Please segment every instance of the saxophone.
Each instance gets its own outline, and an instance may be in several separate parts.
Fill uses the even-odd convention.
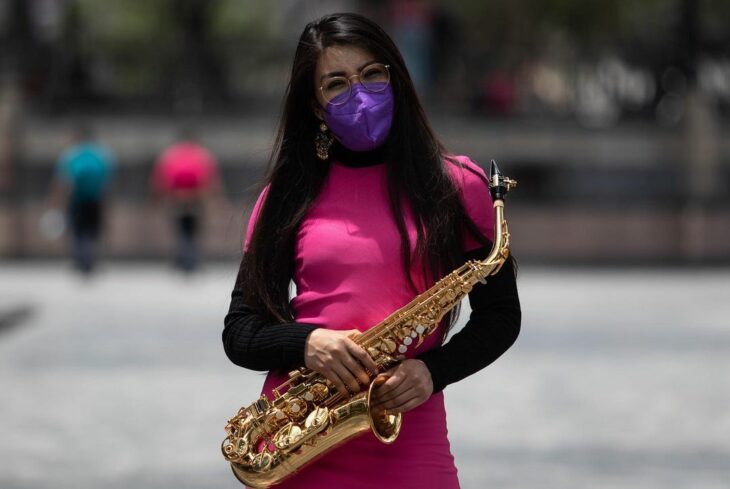
[[[254,488],[266,488],[281,482],[321,455],[363,432],[370,431],[383,443],[390,444],[398,437],[402,421],[402,414],[372,408],[371,399],[375,388],[386,379],[377,373],[385,371],[401,362],[409,348],[418,348],[426,336],[434,332],[444,316],[466,296],[477,282],[486,283],[486,278],[497,273],[509,255],[509,233],[503,210],[503,199],[516,182],[502,175],[493,159],[490,166],[489,186],[495,215],[495,236],[492,249],[485,260],[470,260],[441,279],[429,289],[367,331],[353,337],[354,341],[366,350],[379,367],[368,389],[350,396],[341,395],[324,376],[304,367],[290,372],[288,381],[273,390],[274,400],[263,395],[251,405],[242,407],[226,426],[227,436],[222,443],[221,450],[238,480]]]

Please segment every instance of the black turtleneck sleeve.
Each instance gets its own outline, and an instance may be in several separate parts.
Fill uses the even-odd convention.
[[[521,309],[516,284],[516,271],[514,267],[514,259],[510,258],[504,264],[498,273],[488,278],[486,284],[477,283],[469,294],[469,301],[472,311],[469,319],[461,331],[453,335],[447,343],[416,356],[425,363],[431,374],[435,393],[441,391],[448,385],[458,381],[482,369],[496,360],[514,343],[520,331],[521,323]],[[485,259],[489,252],[491,245],[466,253],[466,259]]]
[[[231,297],[229,310],[224,320],[224,328],[222,336],[225,353],[232,362],[245,368],[261,371],[295,368],[304,365],[304,351],[307,337],[317,326],[300,323],[274,323],[257,314],[244,300],[240,279],[237,279]],[[239,276],[246,271],[243,264],[239,270]]]

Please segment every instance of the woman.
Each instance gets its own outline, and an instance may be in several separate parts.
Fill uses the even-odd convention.
[[[381,27],[357,14],[332,14],[307,24],[298,44],[266,187],[258,197],[247,229],[244,253],[223,334],[224,349],[233,363],[255,370],[269,370],[262,392],[271,397],[271,389],[285,381],[288,368],[304,365],[328,377],[341,393],[357,392],[370,381],[365,370],[375,371],[372,359],[347,336],[370,328],[469,258],[485,258],[491,246],[494,219],[484,171],[466,157],[448,156],[430,128],[399,51]],[[516,340],[520,325],[520,309],[512,260],[484,285],[478,284],[469,295],[472,313],[464,329],[443,344],[452,316],[415,351],[407,351],[405,361],[387,373],[390,378],[375,392],[379,406],[405,414],[401,434],[393,445],[383,445],[368,433],[333,450],[277,487],[287,488],[458,488],[458,479],[447,436],[442,389],[493,362]],[[289,280],[294,280],[298,293],[290,301]]]

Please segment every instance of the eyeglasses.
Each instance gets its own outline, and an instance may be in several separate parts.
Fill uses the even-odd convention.
[[[384,91],[389,84],[390,80],[389,66],[381,63],[373,63],[363,68],[360,73],[349,77],[339,76],[332,77],[326,80],[324,84],[320,86],[320,90],[325,101],[334,105],[342,105],[350,99],[352,88],[351,79],[357,77],[364,89],[370,92],[375,93]]]

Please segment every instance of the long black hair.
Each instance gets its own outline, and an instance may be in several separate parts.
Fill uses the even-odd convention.
[[[389,65],[395,100],[393,120],[385,149],[390,207],[401,238],[401,257],[408,281],[414,293],[419,292],[409,272],[413,263],[419,263],[424,276],[436,279],[463,263],[463,230],[467,229],[482,245],[489,243],[466,213],[444,161],[459,164],[445,157],[445,150],[431,129],[399,50],[381,27],[359,14],[339,13],[324,16],[306,25],[297,45],[277,135],[266,178],[269,188],[242,262],[239,283],[247,303],[263,316],[282,322],[292,321],[294,315],[289,298],[289,285],[294,269],[294,248],[297,231],[310,206],[318,194],[330,165],[317,159],[314,141],[320,122],[312,111],[315,98],[314,74],[319,57],[326,48],[335,45],[350,45],[369,51],[378,61]],[[404,217],[403,196],[409,205],[417,229],[416,252],[412,255]]]

